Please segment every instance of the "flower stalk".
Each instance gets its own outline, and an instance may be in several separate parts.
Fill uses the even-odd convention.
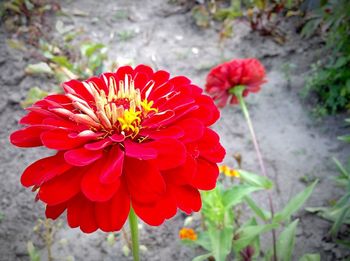
[[[243,91],[247,88],[243,85],[239,85],[234,87],[229,90],[229,93],[234,95],[237,97],[239,104],[244,116],[248,126],[252,139],[255,150],[257,155],[260,168],[263,175],[263,176],[267,177],[267,173],[263,158],[260,149],[256,136],[249,112],[243,96]],[[273,261],[277,261],[276,237],[276,232],[274,228],[272,231],[273,247]],[[269,206],[271,214],[271,220],[273,219],[274,215],[274,210],[272,198],[270,191],[267,192],[268,198]]]
[[[133,260],[136,261],[140,261],[139,252],[139,246],[138,227],[138,222],[137,217],[132,207],[130,208],[129,219],[129,223],[131,235],[132,246]]]

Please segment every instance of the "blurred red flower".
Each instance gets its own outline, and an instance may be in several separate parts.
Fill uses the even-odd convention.
[[[207,77],[206,84],[206,92],[213,97],[214,100],[216,100],[219,107],[224,107],[228,102],[232,104],[237,104],[238,102],[237,98],[229,91],[237,86],[244,85],[245,87],[243,94],[244,97],[248,95],[250,91],[251,92],[255,93],[259,91],[262,84],[266,82],[265,77],[265,70],[262,64],[258,60],[253,58],[247,59],[236,59],[229,62],[226,62],[217,66],[211,70]]]
[[[15,132],[10,136],[11,143],[19,147],[32,147],[43,146],[58,151],[55,155],[36,161],[25,170],[21,178],[22,184],[26,187],[33,187],[33,191],[37,191],[37,198],[46,204],[46,217],[56,219],[66,210],[68,222],[71,227],[79,227],[83,232],[90,233],[98,229],[105,231],[117,231],[125,224],[131,205],[142,220],[151,225],[158,225],[175,215],[178,208],[187,213],[201,209],[201,198],[198,190],[209,190],[215,187],[218,174],[217,163],[222,161],[225,151],[219,142],[219,136],[209,128],[219,117],[219,113],[211,98],[201,93],[201,89],[182,76],[170,78],[167,71],[153,71],[149,66],[139,65],[134,69],[128,66],[119,68],[116,73],[105,73],[98,77],[94,77],[82,82],[74,80],[63,83],[64,94],[49,95],[26,110],[30,112],[19,121],[26,127]]]

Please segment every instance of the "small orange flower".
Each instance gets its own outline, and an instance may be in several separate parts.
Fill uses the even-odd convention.
[[[198,237],[195,231],[191,228],[182,228],[179,232],[179,236],[181,240],[190,240],[194,241],[197,240],[197,236]]]
[[[233,169],[232,169],[226,165],[223,165],[219,166],[219,172],[225,174],[226,176],[239,178],[240,176],[239,172],[237,170]]]

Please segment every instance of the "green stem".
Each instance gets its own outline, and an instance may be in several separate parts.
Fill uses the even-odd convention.
[[[140,260],[139,253],[139,247],[138,228],[138,222],[137,217],[132,207],[130,208],[129,219],[129,225],[131,234],[132,244],[133,261],[138,261]]]
[[[242,85],[238,86],[236,86],[230,90],[230,93],[236,96],[238,100],[244,116],[246,120],[250,133],[252,137],[253,144],[257,155],[261,171],[263,175],[263,176],[267,177],[267,174],[265,166],[260,149],[256,136],[250,116],[247,106],[243,97],[243,92],[246,87]],[[272,232],[273,244],[273,261],[277,261],[276,232],[273,228]],[[269,206],[271,213],[271,220],[273,219],[274,215],[274,210],[272,198],[270,191],[267,192],[268,198]]]

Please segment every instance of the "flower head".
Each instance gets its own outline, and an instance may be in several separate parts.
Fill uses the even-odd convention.
[[[64,94],[49,95],[28,108],[29,113],[19,121],[25,127],[13,133],[10,138],[11,142],[18,147],[32,147],[43,146],[58,151],[55,155],[38,160],[26,168],[21,178],[22,184],[26,187],[33,187],[33,191],[37,191],[37,199],[46,203],[46,217],[56,219],[67,209],[67,219],[70,227],[79,227],[84,232],[88,233],[100,229],[104,231],[117,231],[124,225],[131,206],[142,220],[151,225],[158,225],[175,215],[178,208],[187,213],[201,209],[201,198],[198,190],[209,190],[215,187],[218,171],[217,163],[223,160],[225,152],[219,141],[218,135],[209,128],[219,117],[219,113],[211,98],[202,94],[201,89],[182,76],[171,78],[166,71],[153,71],[149,66],[139,65],[134,69],[128,66],[119,68],[116,73],[105,73],[98,77],[93,77],[85,81],[71,80],[63,84]]]
[[[217,66],[211,70],[207,77],[206,84],[206,89],[207,93],[213,97],[213,99],[217,101],[219,107],[224,107],[228,102],[232,104],[237,104],[238,102],[237,97],[233,93],[233,89],[239,86],[244,86],[243,96],[245,97],[251,92],[255,93],[259,91],[262,84],[266,82],[265,77],[265,70],[262,64],[258,60],[253,58],[247,59],[236,59],[229,62],[226,62]]]
[[[195,231],[191,228],[184,228],[186,227],[182,228],[179,232],[179,236],[181,240],[189,240],[193,241],[197,240],[198,237]]]

